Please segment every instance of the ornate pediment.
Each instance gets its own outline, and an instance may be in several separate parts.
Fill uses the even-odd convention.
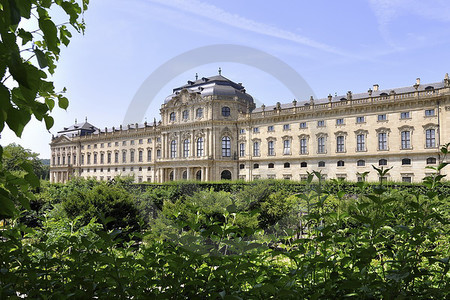
[[[58,144],[62,144],[64,143],[71,142],[71,138],[70,140],[67,136],[63,135],[61,135],[57,137],[51,141],[51,145],[54,146]]]
[[[201,101],[201,97],[200,94],[194,92],[190,92],[186,89],[182,89],[184,90],[179,91],[177,95],[172,98],[171,100],[166,103],[166,107],[174,107],[191,104],[196,103]]]

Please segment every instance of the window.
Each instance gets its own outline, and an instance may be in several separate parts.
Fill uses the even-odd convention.
[[[344,123],[344,119],[342,118],[338,118],[340,119],[336,119],[336,125],[343,125]]]
[[[100,163],[103,164],[104,164],[104,153],[101,153],[100,156]],[[68,163],[70,163],[69,161]]]
[[[269,163],[268,166],[268,168],[274,168],[274,163]]]
[[[253,166],[254,169],[258,169],[259,168],[259,164],[257,163],[256,162]]]
[[[222,107],[222,116],[223,116],[227,117],[230,116],[230,108],[228,107]]]
[[[189,139],[185,139],[183,143],[183,157],[189,157],[190,146],[190,142]]]
[[[274,156],[275,154],[274,143],[276,142],[272,141],[269,141],[268,144],[268,155],[270,156]]]
[[[336,152],[345,152],[344,141],[345,141],[345,137],[343,136],[337,136],[336,139],[336,146],[337,144]]]
[[[284,140],[283,143],[283,154],[286,155],[290,155],[291,153],[291,141],[289,140]]]
[[[182,114],[182,116],[183,120],[187,120],[189,116],[189,114],[188,110],[184,110]]]
[[[119,142],[115,142],[115,146],[119,146]]]
[[[151,161],[152,155],[152,151],[153,150],[149,149],[147,151],[147,161]]]
[[[197,139],[197,157],[202,157],[204,154],[204,142],[203,137],[201,137]]]
[[[100,146],[102,148],[104,148],[104,143],[101,143]]]
[[[143,151],[141,150],[139,150],[138,155],[138,160],[139,162],[143,162]]]
[[[131,140],[130,143],[130,145],[135,145],[135,141],[133,140]]]
[[[357,166],[365,166],[365,160],[358,160],[357,162]]]
[[[365,141],[365,135],[363,134],[358,134],[357,137],[357,147],[356,151],[364,151],[366,150]]]
[[[411,159],[407,158],[403,158],[405,159],[402,159],[402,165],[411,165]]]
[[[245,164],[240,164],[239,167],[240,169],[244,169],[245,168]]]
[[[434,116],[435,114],[435,110],[433,109],[428,109],[426,110],[425,111],[425,116]]]
[[[126,146],[126,141],[122,141],[122,146]]]
[[[411,147],[411,132],[409,131],[402,131],[401,134],[401,149],[410,149]]]
[[[412,177],[410,176],[402,176],[402,182],[404,182],[411,183],[412,181]]]
[[[130,162],[133,163],[134,163],[135,159],[135,154],[134,156],[135,152],[134,150],[130,150]]]
[[[317,140],[318,144],[318,148],[317,152],[320,153],[325,153],[325,137],[319,137]]]
[[[202,118],[203,116],[203,108],[197,108],[196,113],[196,118]]]
[[[111,153],[109,153],[111,152],[107,153],[107,163],[110,164],[111,162]],[[74,158],[75,160],[75,157]]]
[[[365,121],[365,116],[360,116],[356,117],[356,123],[364,123]]]
[[[245,134],[245,129],[240,129],[239,132],[241,134]]]
[[[337,161],[337,166],[339,167],[343,167],[345,164],[346,163],[342,160],[338,160],[340,161]]]
[[[378,150],[387,150],[387,133],[383,132],[379,132],[381,133],[378,133]]]
[[[426,132],[426,148],[431,148],[436,147],[435,129],[427,129]]]
[[[139,144],[143,144],[143,139],[139,139],[138,143],[139,141]]]
[[[387,164],[387,160],[385,159],[380,159],[379,162],[379,166],[386,166]]]
[[[254,142],[253,145],[253,156],[260,156],[260,143],[258,142]]]
[[[176,140],[172,140],[170,146],[171,144],[170,149],[170,156],[171,158],[175,158],[177,154],[177,144]]]
[[[268,127],[268,132],[273,132],[274,131],[274,127],[275,126],[271,125],[269,126]]]
[[[325,162],[323,161],[319,161],[318,163],[318,167],[325,167]]]
[[[286,131],[290,130],[290,124],[284,124],[283,126],[283,130]]]
[[[301,122],[300,124],[300,128],[307,128],[307,123],[305,122]]]
[[[324,120],[319,120],[317,123],[317,127],[324,127],[325,125],[325,124]]]
[[[426,163],[429,164],[436,164],[437,161],[436,158],[430,157],[428,159],[427,157]]]
[[[225,157],[230,157],[231,155],[231,141],[230,137],[226,136],[225,135],[222,139],[222,156]]]
[[[409,119],[410,117],[410,112],[401,112],[400,117],[402,119]]]
[[[76,155],[73,155],[73,163],[75,166],[76,162]]]
[[[290,168],[290,163],[289,162],[285,162],[284,164],[284,168]]]
[[[147,143],[151,143],[152,141],[151,137],[150,139],[149,137],[147,140]]]
[[[97,148],[97,144],[94,144],[94,149],[96,149]]]
[[[239,148],[239,153],[240,157],[244,157],[245,155],[245,143],[240,143]]]
[[[173,113],[170,113],[170,121],[173,122],[176,120],[176,116],[175,112],[171,112]]]
[[[119,163],[119,152],[115,152],[115,156],[114,161],[115,163]]]
[[[259,127],[254,127],[253,129],[253,133],[259,133]]]
[[[156,154],[158,159],[162,158],[161,157],[161,150],[159,149],[157,149]]]
[[[302,168],[306,168],[307,166],[307,162],[301,162],[300,167]]]
[[[308,153],[307,144],[307,139],[305,138],[301,138],[300,141],[300,154],[306,154]]]
[[[122,163],[126,163],[126,151],[123,151],[122,154]]]
[[[386,121],[387,119],[387,118],[386,114],[380,114],[379,116],[378,114],[377,120],[380,121]]]
[[[93,161],[94,159],[93,163],[96,164],[97,164],[97,153],[94,153],[94,157]]]

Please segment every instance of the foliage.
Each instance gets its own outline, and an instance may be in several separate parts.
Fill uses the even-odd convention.
[[[44,121],[48,130],[53,126],[54,121],[50,114],[57,101],[59,108],[66,109],[69,102],[62,92],[56,92],[53,83],[47,79],[48,74],[53,74],[60,54],[61,45],[68,45],[72,36],[69,26],[79,32],[84,32],[83,12],[87,9],[88,0],[58,0],[54,1],[44,0],[4,0],[0,4],[0,132],[2,132],[6,124],[19,138],[33,115],[38,121]],[[20,203],[24,208],[29,208],[28,200],[33,198],[28,191],[29,187],[35,188],[39,186],[38,177],[33,172],[33,166],[26,161],[18,165],[26,174],[22,176],[17,176],[6,169],[0,164],[0,217],[11,217],[17,212],[15,205]],[[69,17],[67,22],[60,24],[54,24],[51,15],[58,7]],[[31,24],[35,24],[38,28],[34,31],[26,28]],[[0,162],[3,154],[3,149],[0,145]]]
[[[3,152],[2,163],[5,170],[12,173],[17,175],[25,173],[21,165],[27,162],[30,164],[35,175],[41,179],[48,179],[49,175],[49,168],[45,166],[39,158],[39,154],[35,153],[28,149],[26,149],[19,145],[13,143],[8,145],[3,148]]]

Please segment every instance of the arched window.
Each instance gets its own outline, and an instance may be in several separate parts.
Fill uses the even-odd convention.
[[[189,155],[190,147],[190,143],[189,139],[185,139],[183,143],[183,157],[188,157]]]
[[[259,168],[259,164],[257,163],[256,162],[253,166],[254,169],[258,169]]]
[[[172,140],[171,143],[171,147],[170,156],[171,158],[175,158],[177,155],[177,144],[176,140]]]
[[[403,158],[405,159],[402,159],[402,165],[411,165],[411,159],[407,158]]]
[[[148,151],[147,149],[147,161],[151,161],[152,151],[150,148]]]
[[[201,137],[197,139],[197,155],[198,157],[202,157],[204,154],[204,141],[203,137]]]
[[[290,163],[289,162],[285,162],[284,164],[284,168],[290,168]]]
[[[185,171],[187,170],[183,171],[182,176],[183,180],[187,180],[187,171]]]
[[[231,155],[231,141],[230,137],[226,136],[225,135],[222,139],[222,156],[225,157],[230,157]]]
[[[301,162],[300,167],[305,168],[307,167],[307,162]]]
[[[323,161],[319,161],[318,163],[318,167],[325,167],[325,162]]]
[[[173,122],[176,120],[176,116],[175,112],[171,112],[173,113],[170,113],[170,121]]]
[[[275,155],[274,142],[275,141],[269,141],[268,144],[268,155],[271,156]]]
[[[380,159],[379,162],[379,166],[383,166],[387,165],[387,160],[385,159]]]
[[[142,171],[142,167],[139,167],[139,171]]]
[[[343,167],[345,164],[346,163],[342,160],[338,160],[340,161],[337,161],[337,166],[339,167]]]
[[[365,160],[358,160],[357,162],[357,166],[365,166]]]
[[[183,120],[187,120],[189,116],[189,114],[188,110],[184,110],[182,114]]]
[[[436,158],[432,157],[428,157],[430,158],[427,158],[426,163],[429,164],[436,164],[437,161]]]
[[[141,162],[143,161],[143,151],[141,150],[139,150],[138,155],[138,161]]]
[[[222,116],[223,116],[227,117],[230,116],[230,108],[228,107],[222,107]]]
[[[274,168],[274,163],[269,163],[268,166],[268,168]]]
[[[203,116],[203,108],[198,108],[196,111],[196,118],[202,118]]]
[[[240,169],[244,169],[245,168],[245,164],[240,164],[239,167]]]
[[[201,179],[202,175],[202,171],[200,170],[199,169],[196,173],[196,180],[200,181],[202,178]]]
[[[169,180],[172,181],[174,180],[174,173],[172,170],[169,174]]]
[[[221,180],[230,180],[232,179],[232,175],[230,171],[228,170],[224,170],[223,172],[222,170],[221,176]]]

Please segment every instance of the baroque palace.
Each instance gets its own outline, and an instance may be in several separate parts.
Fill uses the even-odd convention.
[[[431,170],[426,166],[435,166],[444,159],[439,152],[439,145],[450,142],[450,81],[447,73],[442,82],[422,84],[418,78],[412,86],[381,90],[377,84],[364,93],[353,94],[350,90],[346,95],[296,102],[257,107],[241,83],[236,83],[220,75],[195,80],[173,90],[172,94],[166,98],[160,109],[161,121],[100,129],[87,122],[77,123],[58,132],[51,142],[51,160],[50,177],[52,182],[65,182],[75,176],[108,180],[118,176],[134,176],[136,182],[164,182],[174,180],[190,180],[213,181],[224,179],[281,179],[304,180],[312,170],[320,171],[325,178],[340,178],[352,181],[362,180],[361,173],[368,172],[367,180],[372,181],[380,180],[372,166],[391,168],[387,180],[410,182],[420,182]]]

